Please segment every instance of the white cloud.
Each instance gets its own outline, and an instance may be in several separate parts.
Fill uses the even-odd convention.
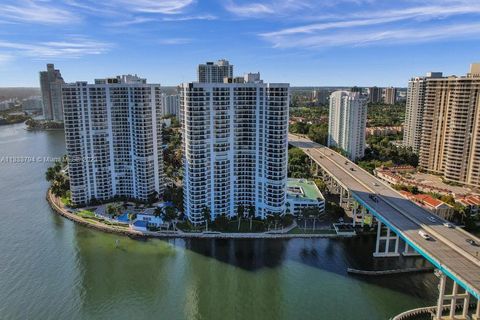
[[[426,6],[395,10],[375,12],[368,12],[355,13],[343,16],[343,20],[338,21],[310,24],[297,27],[283,29],[278,31],[263,33],[262,36],[269,37],[275,37],[295,34],[300,33],[311,33],[317,31],[322,31],[331,29],[367,26],[389,23],[403,20],[416,19],[425,19],[429,20],[434,18],[465,14],[480,13],[480,2],[479,4],[454,6],[450,7],[440,6]],[[363,16],[367,18],[362,19]]]
[[[272,13],[274,12],[272,8],[269,6],[265,4],[257,3],[253,3],[245,5],[239,5],[232,2],[226,6],[226,9],[231,12],[239,16],[245,16],[260,15]]]
[[[179,16],[171,16],[165,17],[161,20],[166,21],[180,21],[199,20],[216,20],[217,18],[216,16],[209,14],[201,14],[203,15]]]
[[[20,0],[13,2],[7,2],[0,5],[0,20],[18,22],[38,23],[45,24],[69,24],[80,21],[78,17],[69,11],[63,8],[51,5],[48,1]]]
[[[167,39],[161,39],[157,41],[159,44],[166,45],[176,45],[187,44],[191,42],[191,39],[187,38],[171,38]]]
[[[278,0],[263,2],[255,2],[239,4],[239,3],[233,0],[227,0],[225,5],[225,9],[235,15],[242,17],[250,18],[254,17],[277,16],[282,16],[301,9],[305,9],[313,6],[312,2],[307,0]]]
[[[409,42],[430,41],[437,39],[443,39],[455,36],[452,30],[459,36],[472,36],[478,34],[477,23],[459,25],[454,19],[468,15],[478,16],[480,12],[480,3],[467,0],[453,0],[449,2],[438,0],[435,5],[424,0],[424,5],[399,8],[387,9],[383,8],[378,10],[366,11],[362,10],[357,12],[353,10],[344,15],[329,16],[329,21],[301,25],[258,34],[264,39],[270,42],[276,47],[327,47],[331,46],[368,44],[381,42],[386,43],[391,39],[398,41]]]
[[[11,61],[12,59],[13,61],[13,56],[9,54],[6,54],[0,53],[0,65],[3,65]]]
[[[275,47],[284,48],[293,48],[297,47],[312,48],[323,48],[339,46],[364,46],[374,44],[397,44],[426,42],[444,39],[462,39],[468,37],[480,38],[480,23],[468,23],[466,24],[456,24],[440,26],[426,27],[420,29],[404,28],[385,30],[338,32],[322,35],[304,35],[293,37],[287,37],[274,38],[268,39],[273,43]]]
[[[105,0],[101,1],[93,0],[64,0],[67,5],[78,8],[90,13],[115,16],[124,14],[125,12],[130,13],[141,13],[164,14],[170,15],[175,14],[181,14],[196,1],[192,0]]]
[[[111,48],[111,44],[80,37],[72,37],[66,41],[54,41],[42,43],[24,43],[9,41],[4,41],[0,40],[0,48],[4,48],[22,55],[34,58],[35,59],[45,59],[54,57],[65,58],[76,58],[87,55],[94,55],[106,53]]]
[[[193,0],[134,0],[136,1],[128,0],[109,0],[113,3],[120,4],[133,11],[139,12],[152,13],[173,14],[177,14],[183,12],[183,10],[194,2]]]

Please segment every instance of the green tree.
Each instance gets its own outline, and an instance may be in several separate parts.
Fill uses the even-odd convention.
[[[255,206],[251,205],[248,208],[247,214],[250,220],[250,231],[252,231],[252,221],[255,216]]]
[[[238,231],[240,231],[241,220],[244,215],[244,209],[243,204],[242,206],[241,204],[237,206],[237,210],[238,226]]]
[[[211,211],[209,207],[205,206],[202,210],[202,215],[204,220],[205,226],[205,231],[208,231],[208,224],[211,219]]]

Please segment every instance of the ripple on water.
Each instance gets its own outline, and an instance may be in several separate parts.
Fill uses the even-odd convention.
[[[97,232],[77,225],[52,213],[45,200],[46,183],[43,175],[48,164],[0,166],[0,319],[226,319],[354,319],[382,320],[407,309],[433,303],[434,296],[414,295],[411,290],[422,293],[435,291],[435,284],[428,275],[404,276],[397,278],[374,279],[348,276],[345,271],[348,266],[373,266],[372,262],[364,257],[371,257],[372,239],[332,240],[264,240],[246,241],[212,240],[151,240],[144,242]],[[62,132],[26,132],[21,125],[0,127],[0,155],[26,153],[34,155],[60,156],[66,152]],[[120,248],[115,248],[116,239],[120,239]]]

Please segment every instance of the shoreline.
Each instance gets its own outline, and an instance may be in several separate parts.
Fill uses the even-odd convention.
[[[25,130],[28,131],[64,131],[64,128],[32,128],[26,127]]]
[[[147,232],[143,232],[129,228],[121,228],[114,226],[101,223],[94,223],[67,211],[64,207],[57,202],[58,198],[54,197],[49,188],[46,194],[46,199],[52,209],[58,214],[63,217],[81,225],[87,227],[100,231],[129,237],[135,239],[140,239],[155,238],[159,239],[178,238],[216,239],[283,239],[306,238],[350,238],[355,236],[353,235],[323,234],[292,234],[270,233],[205,233],[201,232],[195,233],[190,233],[179,231]]]

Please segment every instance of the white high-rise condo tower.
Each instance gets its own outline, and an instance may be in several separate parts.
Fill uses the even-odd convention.
[[[40,71],[40,83],[43,105],[43,115],[46,120],[50,120],[63,121],[63,117],[62,94],[61,87],[64,83],[64,81],[59,70],[54,68],[54,64],[47,64],[47,71]]]
[[[129,75],[120,77],[95,80],[95,84],[80,82],[64,85],[62,90],[65,119],[65,131],[67,151],[69,159],[69,171],[72,200],[76,205],[85,205],[94,199],[105,200],[120,197],[148,201],[163,193],[163,162],[161,128],[161,100],[160,85],[146,83],[146,80]]]
[[[179,96],[178,94],[172,95],[167,95],[163,93],[162,94],[162,115],[165,116],[170,116],[175,115],[178,119],[179,111]]]
[[[336,147],[345,151],[350,159],[354,160],[363,157],[365,148],[365,136],[367,113],[367,100],[359,92],[339,91],[334,91],[330,97],[329,121],[328,146]]]
[[[199,64],[197,72],[198,78],[198,82],[205,83],[223,83],[225,78],[233,78],[233,65],[229,64],[229,61],[223,59],[216,62],[217,63],[211,62],[207,62],[204,64]]]
[[[186,216],[194,223],[200,223],[204,221],[203,212],[204,208],[209,208],[212,219],[220,215],[235,216],[239,206],[245,207],[245,213],[253,206],[257,217],[264,218],[268,215],[279,215],[285,213],[287,174],[288,130],[289,84],[268,84],[261,81],[258,74],[251,74],[244,77],[226,78],[224,83],[186,83],[181,85],[180,96],[180,119],[183,127],[184,171],[184,208]]]

